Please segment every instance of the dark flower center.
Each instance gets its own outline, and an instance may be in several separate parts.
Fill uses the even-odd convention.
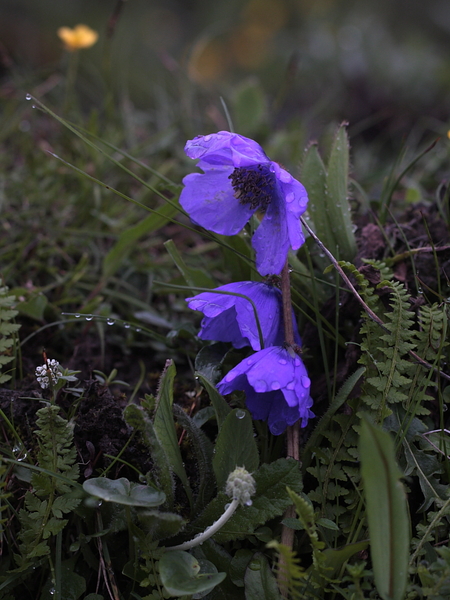
[[[234,196],[239,200],[241,204],[249,205],[253,209],[258,209],[264,212],[268,207],[273,197],[275,189],[275,175],[270,171],[269,166],[260,164],[252,166],[235,168],[229,177],[231,181],[234,192]]]

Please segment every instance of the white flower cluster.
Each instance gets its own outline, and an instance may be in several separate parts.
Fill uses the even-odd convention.
[[[54,386],[60,377],[61,377],[61,373],[59,369],[59,362],[54,359],[48,360],[46,365],[36,367],[35,373],[37,380],[40,385],[42,389],[48,388],[50,383],[49,376],[51,377],[52,383]]]
[[[249,506],[252,504],[251,497],[256,492],[254,479],[251,474],[242,467],[238,467],[228,476],[225,493],[229,496],[239,501],[243,505]]]

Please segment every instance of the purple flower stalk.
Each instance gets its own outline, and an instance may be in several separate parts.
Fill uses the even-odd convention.
[[[279,289],[271,285],[264,283],[246,281],[223,285],[210,292],[204,292],[194,297],[186,299],[191,309],[203,312],[204,316],[199,334],[200,339],[230,342],[236,349],[249,345],[255,350],[261,350],[261,343],[254,308],[256,309],[263,339],[264,347],[282,345],[284,341],[284,334],[282,310],[282,296]],[[296,344],[301,345],[301,341],[293,314],[293,324]],[[243,295],[251,299],[253,304],[248,299],[233,294]],[[226,294],[217,293],[221,291],[229,293]]]
[[[308,419],[316,416],[310,409],[313,403],[310,393],[310,381],[305,367],[299,356],[291,349],[276,346],[264,349],[245,359],[234,368],[217,384],[217,388],[221,394],[228,394],[236,390],[243,390],[246,394],[246,404],[252,415],[253,419],[267,421],[272,434],[279,435],[285,431],[287,427],[300,420],[302,427],[306,426]]]
[[[305,242],[299,218],[306,210],[308,199],[304,186],[275,162],[271,161],[256,142],[243,136],[225,131],[214,134],[196,137],[186,143],[185,152],[191,159],[199,159],[198,166],[204,173],[189,174],[183,179],[184,187],[180,197],[180,203],[195,223],[211,231],[225,235],[234,235],[240,232],[255,212],[263,213],[263,218],[253,237],[252,244],[256,252],[256,268],[261,275],[279,274],[285,264],[289,248],[296,250]]]

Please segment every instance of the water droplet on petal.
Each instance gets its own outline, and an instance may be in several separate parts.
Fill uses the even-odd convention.
[[[271,384],[271,389],[273,390],[277,390],[281,388],[281,386],[279,382],[277,381],[273,381]]]
[[[309,388],[311,384],[311,380],[306,376],[302,376],[301,378],[301,382],[304,388]]]
[[[244,419],[246,414],[244,410],[238,409],[235,414],[238,419],[240,420]]]
[[[278,361],[279,364],[283,365],[287,364],[287,361],[285,359],[281,358]]]
[[[286,389],[291,391],[295,389],[295,386],[294,382],[290,381],[292,382],[290,382],[286,385]]]
[[[211,135],[207,135],[203,138],[206,142],[210,141],[211,137]]]
[[[291,203],[295,198],[295,196],[293,192],[288,192],[290,193],[286,194],[286,201],[287,203]]]
[[[280,170],[279,178],[281,182],[287,183],[291,181],[292,180],[292,176],[286,171],[283,169]]]

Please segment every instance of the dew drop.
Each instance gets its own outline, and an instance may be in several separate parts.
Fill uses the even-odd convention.
[[[27,93],[25,97],[26,100],[29,101],[33,98],[32,97],[31,94]]]
[[[115,320],[111,318],[108,318],[106,321],[107,325],[111,325],[110,326],[115,324]]]
[[[141,328],[137,327],[135,328],[135,332],[139,333],[140,331],[141,333]]]
[[[245,418],[245,414],[246,414],[244,410],[238,409],[235,414],[238,419],[241,420],[244,418]]]
[[[251,506],[252,504],[252,500],[250,499],[246,501],[245,504],[247,506]]]
[[[36,105],[33,104],[32,107],[32,109],[36,109]]]
[[[281,388],[281,386],[279,382],[277,381],[273,381],[271,384],[271,389],[273,390],[277,390]]]
[[[302,376],[301,378],[301,382],[304,388],[309,388],[311,384],[311,380],[306,376]]]
[[[131,327],[129,323],[124,323],[123,327],[126,329],[130,329],[130,327]]]
[[[289,192],[286,196],[286,201],[287,203],[291,203],[294,200],[295,196],[293,192]]]
[[[91,321],[93,319],[93,315],[87,315],[85,318],[86,321]]]
[[[281,358],[281,359],[278,360],[278,363],[282,365],[288,364],[287,363],[287,361],[286,360]]]
[[[73,315],[75,316],[74,317],[78,319],[79,318],[82,316],[78,313],[77,313]]]
[[[49,593],[50,595],[54,595],[56,592],[55,587],[54,589],[53,587],[49,589]]]

